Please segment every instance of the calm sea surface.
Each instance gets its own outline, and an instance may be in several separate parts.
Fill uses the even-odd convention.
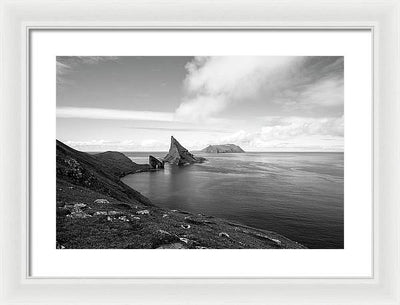
[[[165,170],[135,174],[124,177],[123,182],[146,195],[155,205],[197,213],[201,213],[239,222],[247,225],[277,232],[310,248],[343,248],[344,242],[343,230],[344,192],[343,175],[344,153],[255,153],[233,154],[207,154],[195,153],[208,159],[206,163],[179,167],[166,165]],[[136,163],[148,163],[149,154],[160,158],[165,156],[167,152],[124,153]]]

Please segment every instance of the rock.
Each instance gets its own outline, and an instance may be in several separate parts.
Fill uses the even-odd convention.
[[[156,158],[150,155],[149,158],[149,164],[151,169],[164,169],[164,162],[159,160]]]
[[[200,157],[196,157],[192,154],[185,148],[172,136],[171,137],[171,141],[170,148],[168,154],[164,157],[164,161],[175,165],[183,165],[197,163],[201,163],[205,161],[207,159]]]
[[[225,233],[226,232],[221,232],[220,234],[219,232],[219,237],[223,237],[230,238],[229,234]]]
[[[56,213],[57,216],[64,217],[71,213],[71,210],[67,208],[63,207],[58,207]]]
[[[108,215],[112,215],[113,216],[123,214],[121,212],[115,211],[108,211],[107,213]]]
[[[106,199],[97,199],[93,202],[95,203],[100,204],[107,204],[110,202]]]
[[[225,144],[221,145],[210,145],[202,150],[200,151],[207,153],[243,153],[245,152],[243,149],[236,145],[232,144]]]
[[[185,238],[179,238],[181,241],[187,244],[189,243],[189,239]]]
[[[180,226],[184,229],[188,229],[192,226],[184,224]]]
[[[283,243],[279,240],[271,237],[264,234],[253,232],[249,232],[249,234],[255,236],[260,239],[264,239],[270,242],[272,242],[278,246],[281,246],[282,244]]]
[[[170,243],[172,244],[167,244],[159,246],[157,249],[186,249],[186,248],[183,244],[179,243]]]
[[[123,216],[118,217],[118,219],[125,222],[129,222],[129,220],[125,215]]]
[[[105,211],[98,211],[93,214],[96,216],[100,216],[101,215],[105,216],[109,214]]]
[[[74,208],[81,209],[87,206],[86,204],[82,203],[78,203],[74,205]]]
[[[72,218],[87,218],[92,217],[91,215],[86,213],[82,211],[76,212],[77,211],[73,211],[71,214],[67,215],[67,217]]]
[[[163,213],[162,218],[168,217],[168,214],[164,214]]]
[[[71,213],[67,215],[65,215],[69,218],[85,218],[92,217],[92,215],[88,214],[81,209],[83,209],[87,207],[87,205],[83,203],[77,203],[72,206],[70,204],[64,206],[64,209],[71,209]]]
[[[277,239],[272,238],[270,239],[276,243],[276,244],[280,245],[283,243],[281,241]]]
[[[56,242],[56,249],[65,249],[65,246],[64,246],[57,241]]]
[[[140,220],[140,217],[134,216],[135,217],[131,217],[136,220]]]
[[[172,234],[164,230],[159,229],[161,230],[158,230],[159,233],[167,235],[171,235]]]
[[[142,215],[149,215],[150,214],[148,210],[139,210],[141,211],[137,211],[136,213]]]

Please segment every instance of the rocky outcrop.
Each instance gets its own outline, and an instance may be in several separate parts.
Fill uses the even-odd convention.
[[[164,157],[164,161],[175,165],[183,165],[197,163],[201,163],[205,161],[207,159],[200,157],[196,157],[192,154],[185,148],[172,136],[171,137],[171,141],[170,148],[168,154]]]
[[[232,144],[225,144],[221,145],[210,145],[202,150],[202,152],[209,153],[244,153],[245,151],[240,147],[236,145]]]
[[[150,155],[149,157],[149,161],[150,169],[164,169],[164,162],[159,160],[156,158]]]

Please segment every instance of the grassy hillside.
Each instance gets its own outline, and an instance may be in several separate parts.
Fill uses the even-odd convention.
[[[57,182],[67,182],[74,185],[81,186],[100,193],[117,199],[128,201],[134,203],[142,203],[148,205],[152,205],[149,200],[138,192],[132,189],[120,181],[120,177],[128,174],[147,170],[149,166],[139,165],[133,162],[123,154],[118,152],[108,152],[95,155],[91,155],[86,153],[77,151],[57,140],[56,145],[56,160]]]

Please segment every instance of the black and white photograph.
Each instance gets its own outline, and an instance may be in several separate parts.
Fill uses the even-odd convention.
[[[56,236],[55,245],[57,249],[231,249],[344,249],[344,56],[56,56]]]

